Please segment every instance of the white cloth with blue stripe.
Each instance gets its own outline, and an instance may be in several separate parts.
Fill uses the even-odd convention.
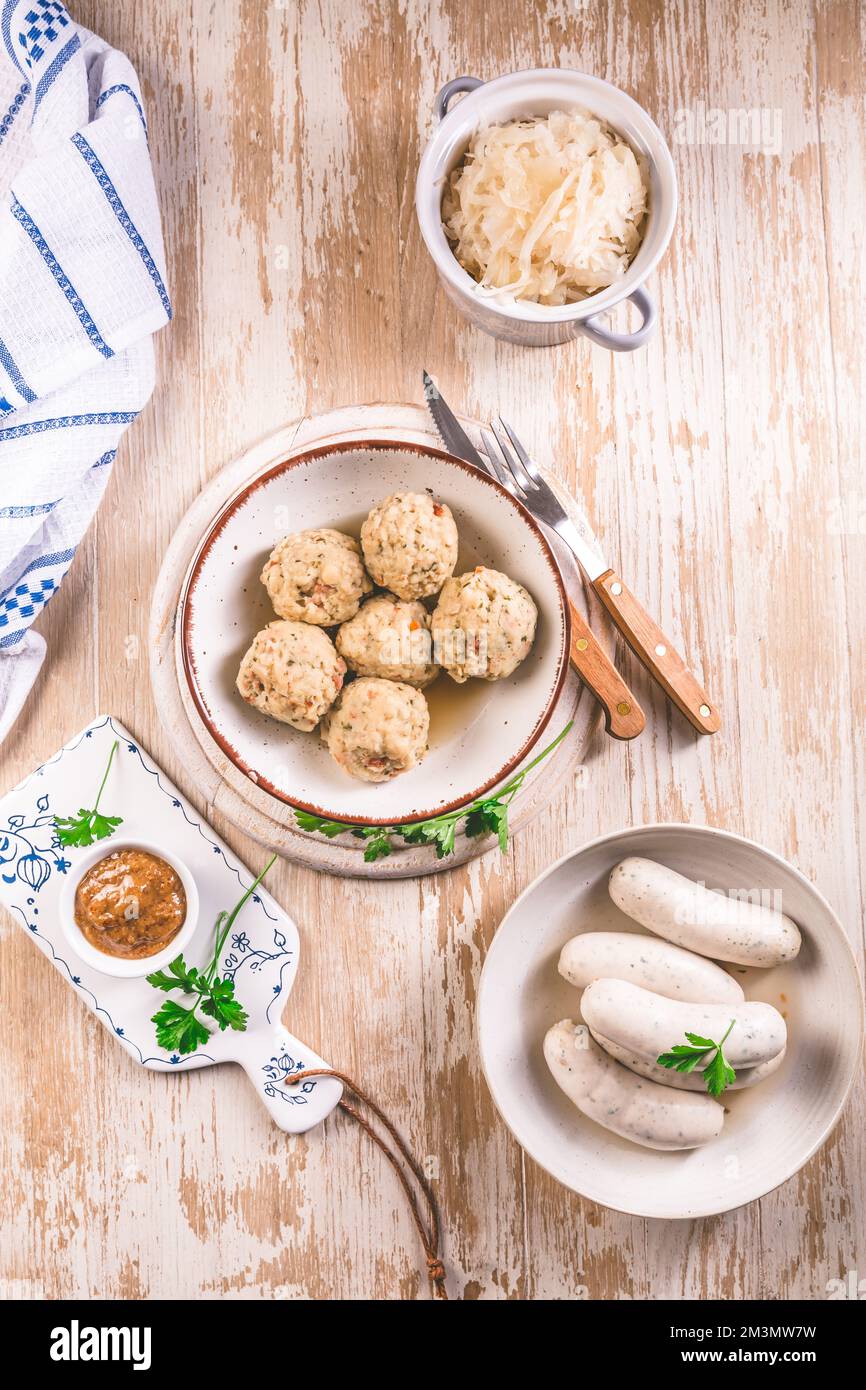
[[[0,742],[15,720],[43,661],[46,643],[29,627],[58,587],[101,498],[121,435],[149,398],[153,385],[152,334],[171,319],[162,238],[138,82],[128,59],[76,24],[59,0],[0,0]]]

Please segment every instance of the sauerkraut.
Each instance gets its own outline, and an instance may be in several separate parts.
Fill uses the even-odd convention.
[[[641,243],[647,208],[647,182],[644,168],[629,145],[600,120],[583,111],[555,111],[549,115],[484,126],[473,135],[461,164],[449,176],[442,203],[443,225],[457,260],[479,284],[479,291],[554,307],[576,302],[607,288],[624,275]]]

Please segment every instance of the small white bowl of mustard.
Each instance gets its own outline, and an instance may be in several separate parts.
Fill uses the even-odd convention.
[[[195,880],[183,862],[161,846],[143,839],[112,837],[98,843],[76,858],[63,886],[59,904],[61,927],[72,949],[83,962],[102,973],[121,978],[139,978],[163,967],[181,953],[195,932],[199,916],[199,900]]]

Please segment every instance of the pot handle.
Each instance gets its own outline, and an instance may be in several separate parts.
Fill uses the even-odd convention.
[[[599,346],[610,350],[622,352],[632,351],[644,345],[653,334],[657,324],[657,309],[654,301],[642,287],[638,287],[626,298],[637,307],[642,319],[641,325],[634,333],[616,333],[603,326],[602,314],[589,318],[580,325],[582,333]]]
[[[459,76],[445,84],[437,95],[435,105],[437,119],[441,121],[447,113],[449,102],[454,95],[463,92],[471,92],[483,84],[483,80],[467,75]]]

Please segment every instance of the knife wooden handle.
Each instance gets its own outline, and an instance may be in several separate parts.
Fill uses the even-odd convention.
[[[644,713],[630,690],[608,657],[585,620],[569,600],[571,619],[570,662],[579,677],[602,706],[606,730],[612,737],[622,740],[632,739],[641,733],[645,724]]]
[[[719,713],[695,677],[664,633],[647,613],[639,601],[613,570],[608,570],[593,582],[593,586],[631,648],[673,702],[699,733],[708,734],[716,732],[722,723]]]

